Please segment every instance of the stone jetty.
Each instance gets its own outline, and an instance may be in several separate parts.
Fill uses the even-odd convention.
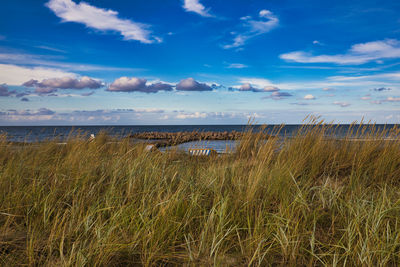
[[[191,132],[146,132],[131,134],[130,138],[140,139],[147,140],[154,140],[153,144],[154,144],[158,147],[170,146],[192,141],[207,140],[236,140],[241,139],[244,133],[236,131],[232,131],[230,132],[226,131],[222,132],[204,132],[195,131]]]

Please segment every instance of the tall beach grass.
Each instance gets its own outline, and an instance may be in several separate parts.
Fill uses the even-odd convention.
[[[234,153],[211,157],[190,157],[178,151],[166,153],[146,152],[142,144],[133,144],[127,139],[109,142],[113,138],[101,133],[92,143],[77,135],[68,139],[66,145],[58,145],[56,141],[16,145],[8,141],[6,136],[0,137],[0,265],[59,266],[124,266],[128,265],[247,266],[289,265],[308,266],[383,266],[400,264],[400,149],[399,128],[380,130],[354,125],[343,140],[332,138],[336,130],[331,125],[313,120],[298,131],[296,136],[282,140],[278,138],[265,138],[280,131],[279,127],[272,132],[247,132]]]

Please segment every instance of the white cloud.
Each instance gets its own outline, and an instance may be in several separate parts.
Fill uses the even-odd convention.
[[[147,80],[145,79],[134,77],[131,78],[127,77],[121,77],[117,79],[112,83],[111,83],[107,90],[109,91],[118,92],[137,92],[152,93],[156,93],[160,91],[171,91],[173,87],[169,84],[159,82],[151,84],[147,84]]]
[[[315,96],[312,95],[312,94],[308,94],[304,96],[303,99],[308,100],[315,100],[316,99]]]
[[[196,112],[192,113],[182,113],[177,115],[176,118],[179,119],[190,119],[205,118],[207,117],[207,113],[203,112]]]
[[[57,69],[49,68],[35,67],[31,68],[18,66],[9,64],[0,64],[0,83],[5,83],[9,85],[20,85],[25,82],[32,79],[35,80],[40,80],[52,78],[71,77],[77,77],[77,74]]]
[[[245,16],[240,19],[245,22],[241,25],[245,30],[240,33],[234,33],[235,36],[232,44],[224,45],[223,48],[226,49],[237,48],[242,46],[250,39],[257,36],[268,32],[275,28],[279,25],[279,20],[271,11],[267,10],[261,10],[258,15],[259,15],[259,20],[252,19],[252,16]]]
[[[22,84],[23,86],[30,87],[34,87],[36,93],[44,93],[46,94],[55,92],[59,89],[85,89],[83,88],[97,89],[103,86],[102,82],[91,78],[86,76],[84,76],[79,79],[70,77],[55,78],[45,79],[40,82],[37,80],[31,79]]]
[[[239,83],[244,84],[244,83],[248,83],[258,88],[262,88],[267,86],[271,86],[276,87],[270,80],[262,78],[248,78],[242,77],[244,78],[239,78]]]
[[[49,8],[59,17],[65,22],[72,22],[81,23],[90,28],[91,28],[103,31],[114,31],[118,32],[123,36],[125,40],[136,40],[145,43],[161,42],[161,39],[152,35],[152,33],[149,29],[150,25],[134,22],[128,19],[122,19],[118,17],[118,12],[108,9],[104,9],[89,5],[88,3],[82,2],[77,4],[71,0],[51,0],[45,5]]]
[[[113,109],[83,110],[76,110],[65,112],[58,112],[45,108],[40,108],[36,110],[27,109],[21,110],[11,109],[4,111],[0,111],[0,124],[40,122],[62,124],[71,124],[80,123],[87,124],[88,122],[93,123],[117,122],[121,119],[137,121],[141,120],[146,121],[149,119],[159,118],[165,111],[161,109],[152,108],[136,109]]]
[[[364,43],[356,44],[351,47],[345,54],[327,55],[319,55],[315,56],[310,53],[302,51],[296,51],[288,53],[282,54],[280,56],[281,59],[292,62],[305,63],[331,63],[345,65],[358,65],[368,63],[368,62],[386,59],[400,58],[400,41],[395,39],[387,39],[385,40],[375,41]]]
[[[287,97],[291,97],[293,95],[291,94],[286,92],[282,92],[276,91],[272,93],[270,97],[271,98],[275,100],[280,100]]]
[[[248,66],[244,64],[238,63],[233,63],[231,64],[230,64],[226,67],[229,68],[240,69],[247,68]]]
[[[53,60],[61,57],[57,57],[45,55],[40,55],[21,53],[0,53],[0,63],[22,65],[27,65],[39,67],[48,67],[52,68],[54,67],[66,70],[75,71],[141,71],[144,69],[123,68],[104,66],[94,65],[75,63],[67,63],[55,61]]]
[[[338,105],[342,107],[347,107],[351,105],[350,103],[344,102],[337,101],[333,102],[334,105]]]
[[[244,118],[248,119],[248,117],[251,117],[251,114],[242,112],[190,112],[180,111],[175,117],[175,119],[182,120],[191,119],[200,120],[204,119],[211,120],[218,120],[218,121],[226,119],[230,119],[234,118],[237,119],[241,118],[244,119]]]
[[[400,72],[386,72],[388,73],[383,73],[370,75],[354,76],[334,76],[328,77],[329,80],[338,81],[344,81],[363,80],[380,79],[399,80],[400,80]]]
[[[261,89],[259,88],[253,87],[253,85],[247,82],[245,82],[239,87],[239,91],[243,91],[260,92],[278,92],[280,89],[274,86],[270,86],[268,85]]]
[[[184,0],[184,3],[183,8],[187,11],[196,13],[204,17],[212,17],[214,16],[209,13],[209,9],[207,9],[198,1],[200,0]]]
[[[40,108],[36,110],[28,110],[30,109],[22,110],[18,110],[12,109],[5,112],[0,112],[0,121],[4,120],[9,121],[41,121],[46,121],[51,119],[55,117],[55,112],[49,109],[45,108]]]
[[[67,51],[60,49],[44,45],[38,45],[40,46],[36,46],[34,47],[39,48],[41,49],[50,51],[54,52],[63,53],[67,53]]]
[[[263,89],[264,92],[276,92],[280,90],[278,87],[274,86],[265,86]]]
[[[253,91],[257,89],[255,88],[249,83],[245,83],[240,86],[239,91]]]
[[[179,91],[212,91],[213,88],[205,83],[202,83],[198,82],[192,78],[182,79],[176,86],[176,89]]]
[[[274,82],[264,78],[244,77],[237,77],[237,81],[239,84],[250,83],[253,87],[260,88],[267,86],[273,86],[281,89],[282,90],[318,90],[331,91],[338,90],[345,87],[350,88],[364,87],[377,88],[383,87],[396,88],[400,87],[397,81],[400,79],[400,72],[398,73],[393,73],[379,74],[359,77],[361,76],[333,76],[316,80],[304,80],[284,82]],[[238,88],[241,86],[234,86],[234,88]],[[395,81],[393,83],[389,80]]]

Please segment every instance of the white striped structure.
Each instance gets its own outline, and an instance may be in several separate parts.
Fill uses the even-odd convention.
[[[189,149],[189,154],[192,156],[208,156],[215,155],[218,153],[215,150],[207,148],[203,148],[205,149]]]
[[[146,145],[145,149],[143,149],[147,152],[150,152],[158,150],[156,146],[153,144],[148,144],[150,145]]]

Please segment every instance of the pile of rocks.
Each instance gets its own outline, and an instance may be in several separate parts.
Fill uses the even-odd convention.
[[[235,131],[227,132],[229,131],[219,132],[202,132],[195,131],[191,132],[146,132],[131,134],[129,137],[139,139],[147,139],[156,140],[154,143],[157,147],[175,145],[183,143],[192,141],[205,140],[235,140],[240,139],[244,134],[241,132]]]

